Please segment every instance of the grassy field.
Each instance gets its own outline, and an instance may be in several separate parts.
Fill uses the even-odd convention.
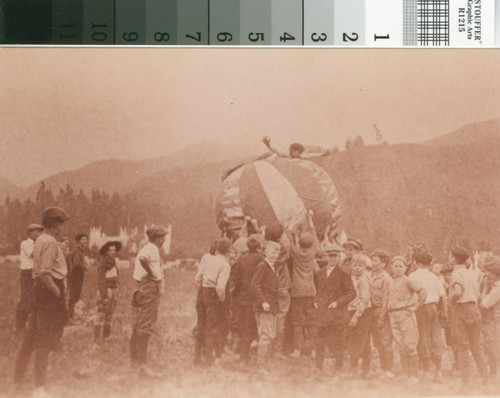
[[[172,270],[167,272],[166,292],[161,301],[158,334],[150,343],[150,363],[163,377],[156,379],[143,379],[129,366],[128,345],[132,312],[130,301],[133,285],[130,269],[123,269],[120,274],[119,301],[110,341],[104,346],[94,346],[92,331],[96,285],[95,269],[89,273],[84,285],[83,300],[85,304],[81,314],[83,321],[77,325],[66,327],[60,352],[51,354],[49,366],[47,389],[54,397],[199,397],[275,397],[378,396],[445,396],[462,394],[458,378],[446,376],[443,385],[426,381],[410,387],[401,381],[382,381],[376,378],[369,380],[346,380],[339,384],[329,379],[328,375],[333,375],[332,363],[326,362],[326,380],[318,381],[314,377],[312,360],[298,361],[274,359],[268,372],[257,369],[245,370],[239,366],[236,354],[224,354],[220,366],[208,369],[192,368],[193,340],[191,334],[195,321],[193,271]],[[13,333],[14,313],[19,293],[18,266],[10,263],[0,264],[0,390],[0,396],[14,396],[12,386],[13,368],[22,338]],[[26,396],[31,392],[33,379],[31,362],[26,378],[26,388],[15,396]],[[445,353],[445,371],[450,369],[450,352]],[[481,393],[479,381],[476,377],[475,396]]]

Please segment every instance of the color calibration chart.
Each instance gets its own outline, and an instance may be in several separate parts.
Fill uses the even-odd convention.
[[[379,47],[500,47],[500,0],[0,0],[0,45],[139,46],[263,46],[348,47],[352,46]]]

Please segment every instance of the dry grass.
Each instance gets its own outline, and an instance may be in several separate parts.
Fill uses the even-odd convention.
[[[155,367],[164,377],[155,380],[141,378],[129,366],[128,347],[132,310],[129,304],[133,288],[131,270],[121,270],[120,300],[114,321],[112,339],[104,346],[94,346],[92,331],[93,306],[92,302],[95,295],[95,272],[87,276],[82,300],[87,304],[82,313],[83,322],[76,326],[68,326],[65,331],[61,352],[51,355],[48,377],[48,391],[55,397],[67,398],[78,397],[215,397],[288,397],[375,396],[379,397],[424,395],[429,396],[461,394],[458,378],[447,377],[444,384],[428,382],[409,387],[401,381],[361,380],[347,380],[340,384],[334,384],[332,380],[318,381],[313,377],[313,361],[296,362],[275,359],[271,364],[269,373],[256,369],[245,371],[240,367],[234,354],[224,354],[221,366],[210,369],[199,369],[191,366],[193,346],[191,331],[195,321],[193,272],[174,270],[167,272],[166,292],[160,305],[159,334],[152,339],[150,358]],[[18,267],[13,264],[0,264],[0,342],[0,395],[13,396],[12,381],[14,363],[22,339],[14,335],[12,327],[15,308],[18,297]],[[21,394],[29,394],[32,387],[32,363],[26,376],[27,386]],[[326,375],[333,375],[332,364],[326,362]]]

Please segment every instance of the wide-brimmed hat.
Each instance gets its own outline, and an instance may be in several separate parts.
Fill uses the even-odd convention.
[[[109,248],[113,246],[116,247],[117,252],[121,249],[122,245],[121,242],[117,241],[108,241],[99,249],[99,253],[104,256],[109,249]]]
[[[37,224],[30,224],[27,228],[27,232],[29,232],[37,230],[42,230],[45,228],[41,225]]]

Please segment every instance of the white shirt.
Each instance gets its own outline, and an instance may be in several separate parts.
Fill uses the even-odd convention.
[[[440,297],[444,297],[446,293],[445,292],[444,287],[442,283],[436,275],[426,268],[420,268],[415,271],[408,276],[415,284],[424,288],[427,294],[424,304],[434,303],[438,303]]]
[[[34,241],[30,238],[27,239],[21,242],[20,247],[20,259],[21,263],[20,266],[21,270],[31,270],[33,267],[33,259]]]
[[[148,275],[148,274],[141,264],[139,258],[144,257],[148,259],[150,263],[150,267],[154,275],[155,280],[159,281],[162,280],[161,259],[159,250],[157,246],[150,242],[149,242],[138,252],[135,262],[133,278],[138,281],[142,280],[142,279]]]

